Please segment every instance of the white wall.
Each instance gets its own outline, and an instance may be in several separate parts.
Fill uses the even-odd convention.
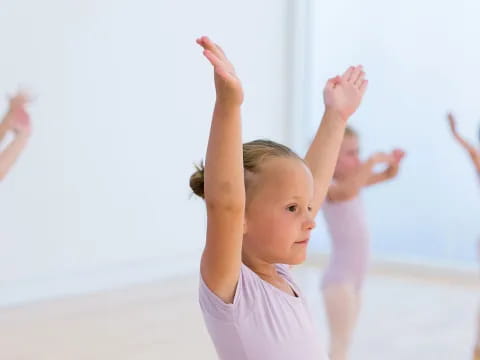
[[[60,1],[3,0],[0,15],[0,42],[3,46],[0,61],[0,93],[12,92],[20,83],[31,88],[38,97],[31,109],[35,130],[31,143],[12,173],[0,186],[0,304],[8,304],[123,285],[135,281],[144,281],[197,267],[204,236],[204,210],[202,201],[189,198],[188,179],[193,169],[193,162],[202,159],[206,145],[214,96],[211,70],[194,41],[199,35],[208,34],[221,43],[235,64],[243,80],[246,93],[244,112],[246,141],[261,136],[284,142],[287,138],[287,47],[288,13],[286,0],[228,2],[211,0],[203,1],[110,1],[106,0]]]
[[[365,195],[375,254],[381,256],[474,264],[475,258],[475,242],[480,234],[480,199],[478,182],[468,157],[454,142],[448,131],[445,116],[448,109],[453,109],[458,116],[460,131],[472,141],[478,142],[480,108],[478,84],[480,77],[480,50],[476,45],[480,32],[477,16],[480,10],[480,3],[476,0],[450,1],[413,1],[392,2],[343,0],[339,1],[319,1],[314,12],[315,28],[313,32],[311,46],[316,65],[311,71],[314,90],[311,96],[320,100],[311,108],[310,128],[305,134],[306,139],[313,130],[321,108],[320,87],[326,78],[342,70],[349,64],[364,64],[370,80],[369,90],[361,109],[351,121],[361,134],[362,151],[364,155],[398,146],[404,147],[408,154],[399,178],[391,183],[372,188]],[[318,236],[321,242],[314,245],[314,249],[325,249],[327,241],[321,221]]]

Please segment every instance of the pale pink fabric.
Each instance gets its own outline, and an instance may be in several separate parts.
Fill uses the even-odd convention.
[[[339,202],[332,202],[326,201],[323,207],[323,213],[331,238],[331,254],[328,266],[324,275],[323,282],[323,288],[332,284],[353,284],[358,291],[361,288],[368,268],[370,240],[363,203],[359,196],[351,200]]]
[[[320,345],[320,336],[316,330],[305,300],[294,282],[286,265],[276,265],[278,273],[287,281],[298,296],[289,295],[260,278],[257,274],[246,266],[242,265],[239,279],[233,304],[226,304],[210,290],[202,279],[200,280],[199,299],[205,323],[221,360],[328,360],[324,348]]]

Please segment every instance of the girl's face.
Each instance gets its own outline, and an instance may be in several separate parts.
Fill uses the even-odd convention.
[[[260,173],[251,176],[247,196],[247,205],[246,209],[243,248],[244,255],[267,263],[298,264],[304,261],[311,231],[315,226],[314,217],[311,210],[311,204],[314,192],[313,178],[309,169],[301,160],[293,158],[274,158],[266,161],[261,167]]]
[[[359,144],[358,137],[354,135],[348,135],[344,137],[340,150],[334,174],[334,178],[338,179],[342,179],[347,177],[351,174],[355,172],[361,163],[359,157]]]

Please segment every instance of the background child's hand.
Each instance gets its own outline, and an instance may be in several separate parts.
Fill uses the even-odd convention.
[[[213,43],[208,37],[204,36],[196,40],[197,42],[204,50],[203,54],[209,61],[213,65],[215,73],[215,83],[217,98],[217,102],[230,105],[240,105],[243,103],[244,95],[241,83],[235,72],[235,70],[232,64],[228,59],[222,49],[218,45]]]
[[[394,149],[391,154],[392,161],[390,165],[385,171],[385,175],[387,179],[391,179],[397,176],[399,171],[400,165],[400,163],[405,156],[405,152],[403,150],[399,149]]]
[[[360,104],[369,82],[365,78],[365,73],[362,66],[361,66],[351,67],[341,76],[337,76],[333,78],[329,79],[324,90],[324,99],[326,111],[332,111],[340,115],[345,121],[356,111]]]
[[[5,119],[11,129],[17,133],[29,135],[31,131],[31,124],[30,117],[26,109],[26,105],[30,100],[29,95],[23,92],[19,92],[9,100],[10,106]]]
[[[391,154],[392,157],[395,163],[399,164],[404,157],[405,157],[406,153],[401,149],[394,149]]]

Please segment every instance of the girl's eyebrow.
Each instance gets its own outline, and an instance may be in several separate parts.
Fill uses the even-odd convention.
[[[304,197],[296,195],[292,196],[291,195],[290,199],[301,200],[305,199],[304,198]]]

